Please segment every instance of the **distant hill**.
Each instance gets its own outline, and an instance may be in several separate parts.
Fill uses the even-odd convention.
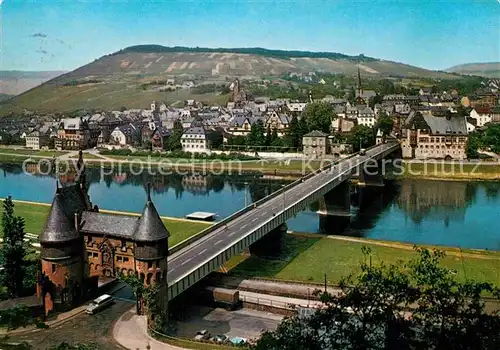
[[[20,94],[58,76],[65,73],[64,71],[0,71],[0,94],[16,95]]]
[[[377,77],[424,78],[439,79],[456,78],[457,75],[428,70],[410,65],[367,57],[363,55],[351,56],[338,53],[299,51],[271,50],[260,48],[215,49],[205,48],[167,47],[156,45],[141,45],[129,47],[102,57],[73,71],[60,76],[5,102],[0,104],[0,116],[12,112],[19,112],[26,109],[42,112],[66,112],[78,109],[117,109],[121,107],[134,108],[147,108],[153,99],[171,103],[191,98],[221,102],[227,101],[227,96],[221,96],[216,93],[198,95],[194,95],[187,89],[170,92],[163,91],[167,80],[174,78],[176,83],[191,80],[197,84],[204,83],[227,84],[235,78],[248,79],[277,78],[292,72],[300,73],[319,72],[340,73],[355,76],[359,67],[363,76]]]
[[[446,72],[455,73],[466,75],[475,75],[494,78],[500,78],[500,62],[491,62],[487,63],[470,63],[458,65],[452,67],[445,70]]]
[[[11,95],[0,93],[0,102],[3,101],[4,101],[14,96],[12,95]]]

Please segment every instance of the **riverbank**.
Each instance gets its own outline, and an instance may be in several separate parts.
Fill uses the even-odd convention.
[[[230,276],[250,278],[252,277],[276,279],[286,281],[324,283],[325,273],[328,284],[337,285],[342,277],[359,274],[360,270],[360,263],[367,259],[362,253],[361,247],[365,246],[371,248],[371,264],[395,264],[401,261],[405,262],[417,256],[411,244],[355,238],[340,236],[327,236],[315,234],[309,234],[296,233],[286,235],[283,252],[277,258],[267,259],[248,255],[237,256],[225,264]],[[466,250],[448,247],[436,247],[445,251],[446,255],[441,264],[450,269],[461,280],[472,278],[478,281],[487,281],[500,285],[500,251]]]
[[[29,233],[38,234],[42,231],[43,227],[48,216],[51,204],[47,203],[42,203],[23,201],[13,200],[15,207],[15,215],[22,216],[25,220],[25,231]],[[162,219],[165,225],[171,234],[169,241],[169,246],[171,247],[196,234],[210,226],[211,223],[197,221],[179,218],[166,217],[162,216]],[[121,212],[106,210],[99,210],[103,213],[136,216],[140,215],[139,213]],[[2,206],[0,209],[0,214],[4,211]]]
[[[145,169],[156,169],[161,168],[164,173],[193,172],[217,174],[231,174],[258,173],[271,176],[280,176],[280,178],[289,178],[294,179],[314,171],[325,165],[329,164],[329,160],[322,161],[318,160],[274,160],[270,159],[260,160],[238,161],[207,160],[178,158],[144,157],[106,156],[106,159],[95,156],[97,155],[85,153],[84,156],[85,162],[88,167],[103,167],[107,169],[127,170],[126,165],[136,170],[140,165]],[[53,159],[53,154],[49,152],[45,154],[33,152],[4,153],[0,149],[0,163],[21,164],[28,159],[32,159],[34,164],[43,159]]]
[[[256,173],[281,179],[296,179],[329,164],[333,160],[277,160],[269,159],[236,161],[195,159],[137,156],[98,156],[85,151],[84,158],[88,167],[103,167],[107,169],[127,170],[126,166],[136,169],[141,166],[145,169],[161,169],[166,173],[192,172],[218,174],[233,174]],[[416,160],[405,160],[400,173],[395,179],[410,178],[434,180],[491,181],[500,181],[500,163],[490,162],[469,162],[465,161],[461,163],[434,161],[423,162]],[[20,164],[30,158],[36,162],[42,159],[52,159],[56,157],[65,157],[69,153],[60,151],[47,151],[13,150],[0,148],[0,163],[7,163]],[[68,159],[77,157],[73,156]]]
[[[465,162],[461,163],[443,162],[431,162],[405,161],[403,164],[403,173],[396,178],[409,178],[435,180],[447,180],[478,181],[500,181],[500,163],[487,162],[481,163],[469,163]]]

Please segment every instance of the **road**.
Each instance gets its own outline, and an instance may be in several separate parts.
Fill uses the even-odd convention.
[[[298,201],[312,194],[319,188],[344,173],[349,173],[355,168],[370,158],[379,154],[394,146],[394,144],[384,144],[367,151],[365,155],[342,161],[331,169],[318,174],[288,190],[282,195],[274,197],[239,217],[231,221],[224,227],[217,229],[170,256],[168,260],[168,284],[172,285],[205,262],[209,260],[223,249],[232,245],[239,241],[247,235],[262,226],[275,215],[279,215],[284,209],[290,207]]]
[[[16,341],[25,341],[32,345],[34,349],[45,349],[56,346],[63,342],[71,344],[85,344],[92,343],[97,345],[99,349],[106,350],[122,349],[113,338],[113,329],[114,321],[118,319],[124,312],[133,308],[135,304],[116,300],[114,304],[98,313],[94,315],[80,314],[65,321],[61,324],[44,330],[39,330],[21,335],[13,336],[11,340]],[[142,349],[148,344],[144,343]]]

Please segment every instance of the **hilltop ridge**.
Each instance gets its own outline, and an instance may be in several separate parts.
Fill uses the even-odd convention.
[[[264,80],[284,83],[283,78],[292,74],[307,76],[313,72],[341,74],[354,77],[359,69],[364,77],[371,79],[389,78],[399,80],[417,81],[422,78],[428,79],[456,79],[459,75],[429,70],[405,64],[373,58],[362,55],[352,56],[336,53],[301,51],[271,50],[260,48],[213,49],[207,48],[166,47],[159,45],[136,45],[106,55],[72,71],[57,77],[19,95],[0,103],[0,116],[12,113],[20,113],[26,109],[40,113],[55,112],[63,113],[83,109],[109,110],[123,108],[147,108],[152,100],[163,101],[167,103],[179,103],[187,99],[197,99],[207,102],[226,103],[228,97],[212,88],[196,90],[188,87],[170,89],[167,83],[172,80],[174,85],[197,86],[205,85],[216,86],[226,85],[236,77],[244,81],[251,81],[258,84]]]
[[[268,49],[259,47],[243,48],[218,48],[196,47],[175,46],[171,47],[153,44],[147,45],[136,45],[125,48],[114,53],[111,55],[134,52],[139,53],[150,53],[154,52],[159,53],[179,53],[183,52],[200,53],[226,53],[245,54],[258,55],[266,57],[273,57],[285,59],[296,58],[316,58],[339,59],[355,60],[361,62],[374,61],[378,61],[378,59],[360,54],[356,56],[352,56],[340,53],[332,52],[320,52],[296,50],[288,50]]]

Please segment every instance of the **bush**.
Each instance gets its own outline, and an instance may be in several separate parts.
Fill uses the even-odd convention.
[[[158,157],[162,156],[166,158],[188,159],[225,160],[255,160],[259,159],[259,158],[242,154],[236,152],[232,152],[228,154],[218,154],[196,153],[186,152],[181,150],[177,150],[165,153],[156,151],[152,151],[144,150],[132,152],[130,149],[115,149],[111,150],[102,150],[100,153],[103,155],[132,156],[140,157],[145,156]]]

